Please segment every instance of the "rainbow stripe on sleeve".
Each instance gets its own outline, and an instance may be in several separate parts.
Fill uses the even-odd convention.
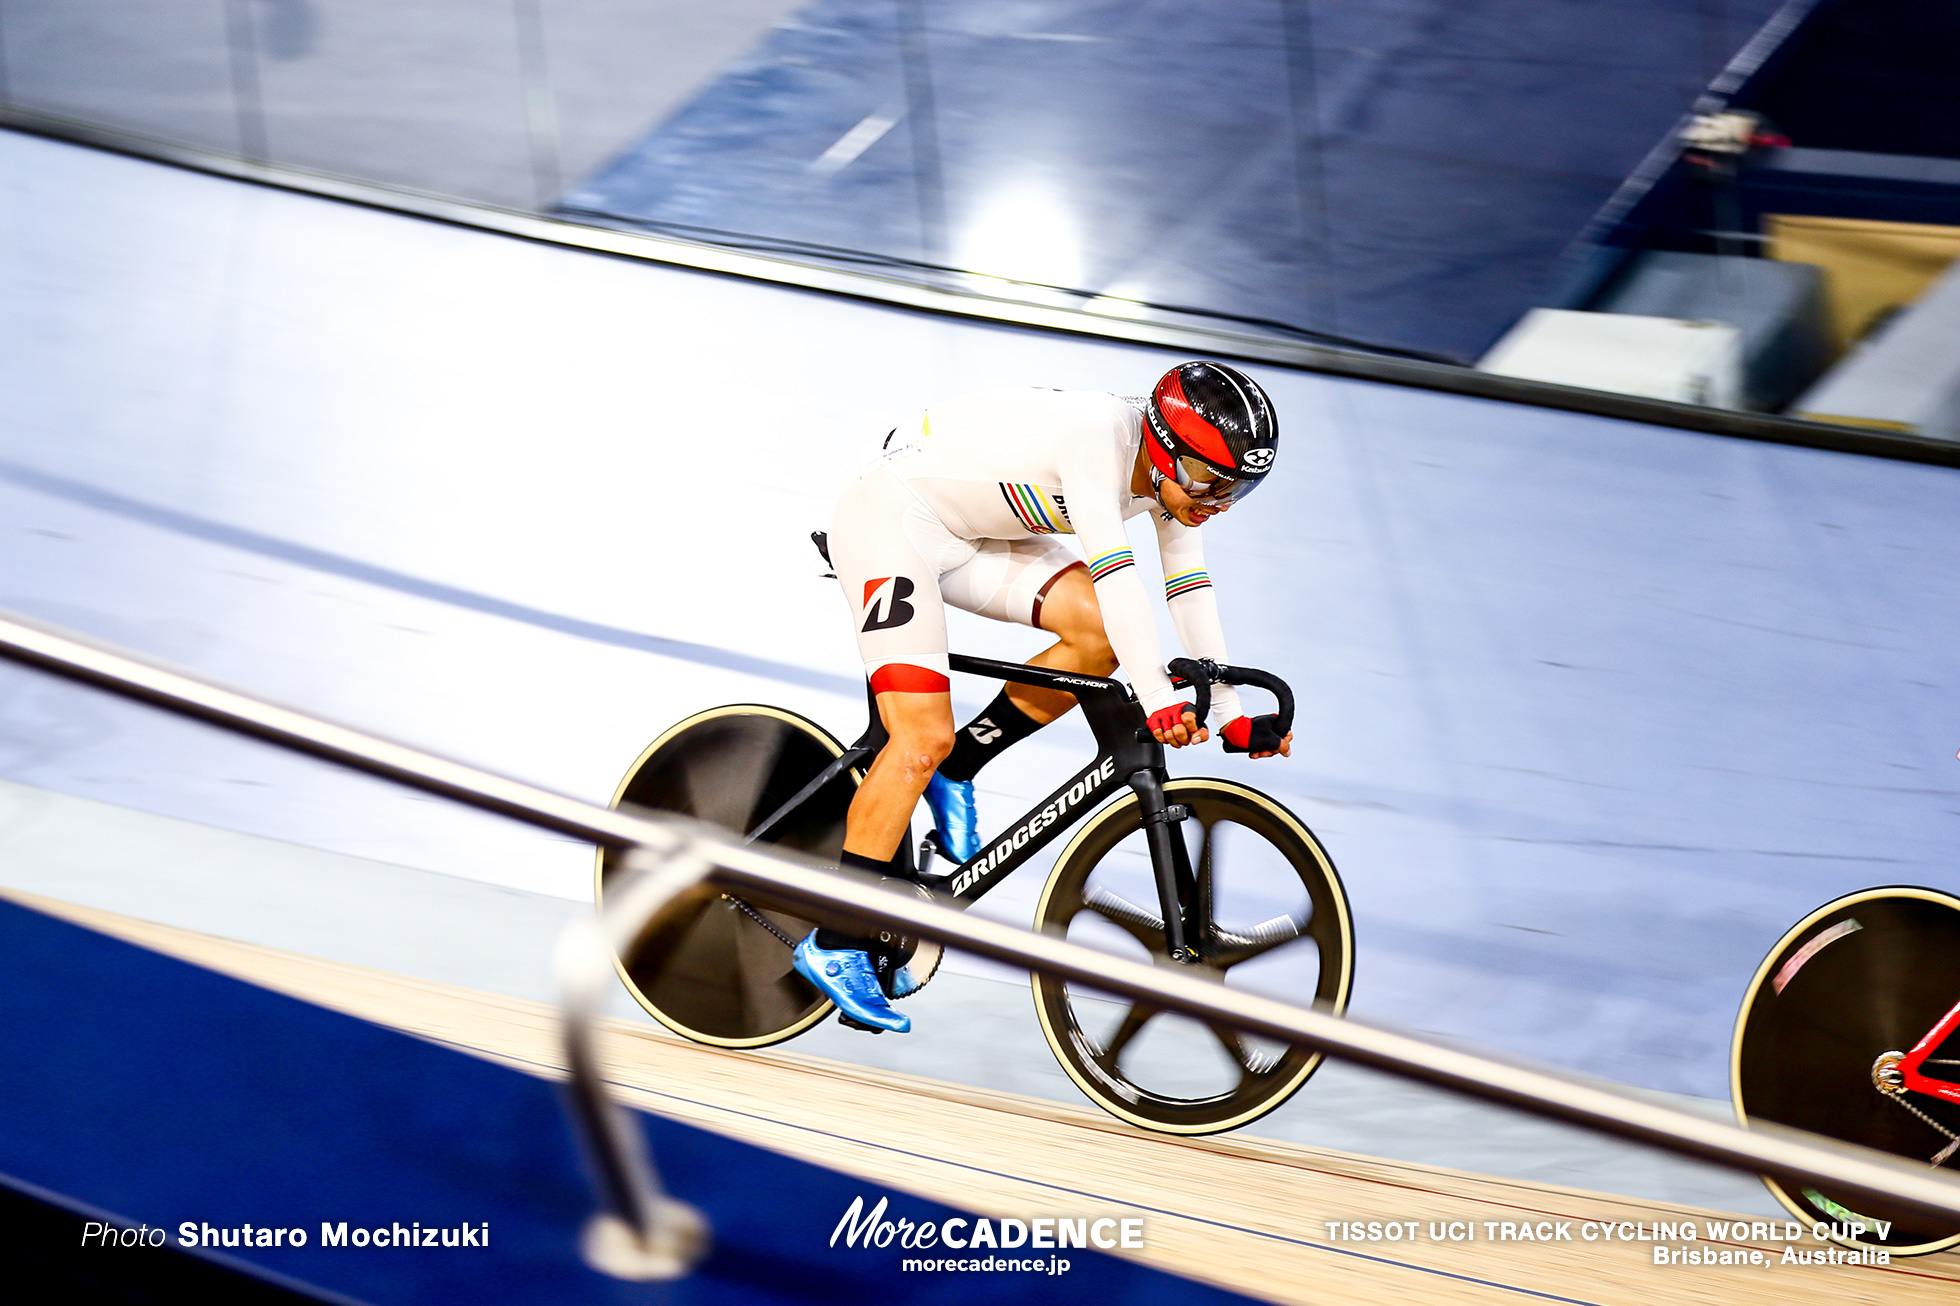
[[[1165,589],[1167,600],[1204,588],[1211,587],[1206,569],[1196,569],[1174,575],[1165,576]]]
[[[1134,556],[1130,549],[1118,549],[1103,554],[1091,559],[1088,565],[1092,582],[1098,581],[1124,568],[1134,566]]]

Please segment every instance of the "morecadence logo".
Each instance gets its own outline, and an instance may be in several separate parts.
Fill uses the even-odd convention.
[[[1069,1260],[1055,1256],[1004,1256],[999,1253],[1023,1250],[1028,1252],[1076,1249],[1139,1250],[1145,1246],[1143,1217],[1097,1213],[1074,1216],[985,1217],[953,1216],[938,1220],[889,1219],[890,1199],[882,1196],[871,1207],[860,1194],[843,1213],[828,1242],[833,1249],[927,1251],[940,1252],[937,1256],[903,1258],[900,1269],[909,1272],[1027,1272],[1057,1275],[1069,1272]]]

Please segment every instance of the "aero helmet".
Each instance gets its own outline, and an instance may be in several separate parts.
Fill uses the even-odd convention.
[[[1153,470],[1153,486],[1171,478],[1196,500],[1228,504],[1252,491],[1272,468],[1277,452],[1277,424],[1269,398],[1257,384],[1237,369],[1213,361],[1186,362],[1166,373],[1157,384],[1146,407],[1147,434],[1144,442]]]

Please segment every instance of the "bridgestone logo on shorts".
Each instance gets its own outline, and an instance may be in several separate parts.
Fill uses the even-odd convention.
[[[915,606],[905,601],[917,590],[914,582],[905,575],[872,580],[866,584],[864,600],[866,615],[861,631],[865,633],[894,628],[907,624],[916,614]],[[874,597],[888,582],[890,586],[888,604],[882,605],[874,602]]]
[[[950,892],[956,896],[964,892],[1026,845],[1041,832],[1056,824],[1113,777],[1115,761],[1111,758],[1104,761],[1101,767],[1083,776],[1065,793],[1059,796],[1002,839],[985,855],[960,872],[950,886]]]

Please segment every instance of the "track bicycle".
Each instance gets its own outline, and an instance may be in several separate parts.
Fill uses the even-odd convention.
[[[1811,913],[1786,934],[1759,967],[1745,995],[1732,1043],[1732,1094],[1740,1122],[1773,1121],[1960,1172],[1960,898],[1932,889],[1902,886],[1866,889],[1835,900]],[[1923,1215],[1814,1187],[1791,1188],[1765,1176],[1774,1198],[1805,1224],[1829,1223],[1846,1245],[1887,1248],[1894,1255],[1924,1254],[1960,1244],[1960,1228],[1937,1227]]]
[[[1352,982],[1352,922],[1344,890],[1329,857],[1306,825],[1273,798],[1231,780],[1168,777],[1164,753],[1128,687],[1112,679],[954,654],[951,670],[1074,694],[1097,744],[1098,756],[960,864],[935,873],[936,834],[904,857],[917,892],[959,908],[973,903],[1073,828],[1038,897],[1036,929],[1108,951],[1207,970],[1225,981],[1342,1013]],[[1322,1056],[1035,974],[1032,994],[1045,1038],[1070,1078],[1098,1105],[1135,1125],[1180,1135],[1236,1129],[1278,1107],[1312,1075]],[[633,762],[612,803],[683,814],[765,843],[836,861],[853,792],[886,737],[873,700],[868,728],[848,749],[816,722],[780,708],[742,703],[696,713],[662,734]],[[791,947],[820,923],[760,899],[734,897],[709,887],[695,892],[619,960],[619,973],[634,997],[662,1024],[691,1040],[727,1048],[762,1048],[809,1030],[835,1008],[791,967]],[[1266,688],[1279,701],[1280,734],[1289,731],[1294,707],[1285,682],[1262,671],[1179,658],[1169,665],[1177,684],[1193,689],[1198,720],[1206,719],[1212,682]],[[939,945],[904,939],[901,960],[911,983],[924,987],[939,963]],[[623,855],[600,852],[598,895],[625,869]]]

